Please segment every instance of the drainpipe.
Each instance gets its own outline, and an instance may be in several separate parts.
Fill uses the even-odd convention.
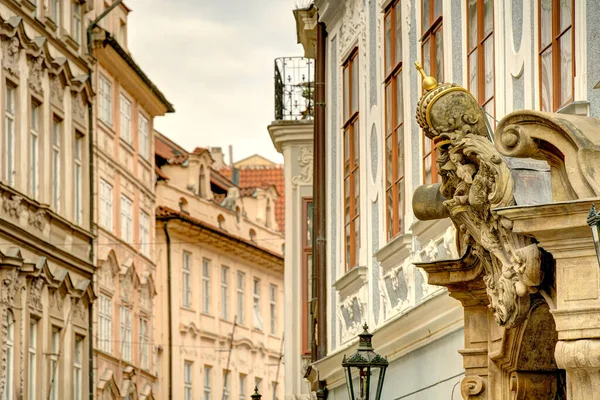
[[[163,227],[166,239],[167,272],[168,296],[168,362],[169,364],[168,369],[169,383],[168,387],[169,399],[173,399],[172,386],[173,376],[172,349],[173,351],[172,344],[172,289],[171,280],[172,276],[171,253],[171,242],[167,225],[169,220],[163,220]]]
[[[327,303],[326,260],[326,190],[325,151],[325,98],[325,77],[326,54],[325,44],[327,32],[324,23],[319,23],[317,29],[317,47],[315,77],[315,109],[313,154],[314,154],[313,200],[314,208],[315,232],[312,245],[314,250],[312,291],[313,303],[312,330],[311,357],[313,362],[325,357],[327,353]],[[316,310],[314,303],[316,299]]]
[[[92,235],[95,235],[94,224],[94,207],[95,203],[94,192],[94,129],[94,111],[92,102],[88,101],[88,142],[89,164],[89,228]],[[88,343],[89,359],[88,366],[89,372],[88,376],[89,396],[89,400],[93,400],[95,391],[94,384],[94,360],[93,337],[93,304],[91,301],[88,306]],[[87,29],[87,52],[90,60],[93,60],[92,41],[92,30],[110,11],[120,4],[124,0],[117,0],[95,19],[90,24]],[[88,78],[89,83],[93,86],[93,69],[89,67]],[[93,244],[90,251],[90,262],[94,264],[95,253]],[[95,274],[92,274],[91,284],[94,289],[94,278]]]

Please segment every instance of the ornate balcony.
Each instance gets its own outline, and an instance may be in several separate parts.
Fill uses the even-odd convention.
[[[274,80],[275,120],[312,120],[314,117],[314,59],[298,57],[284,57],[275,59],[274,66]]]

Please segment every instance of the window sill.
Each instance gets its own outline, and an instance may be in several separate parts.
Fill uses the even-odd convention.
[[[216,317],[210,314],[205,312],[201,312],[200,315],[203,316],[213,319]]]
[[[110,123],[105,121],[99,116],[96,119],[104,129],[110,133],[114,140],[115,133],[112,121]]]
[[[402,264],[406,258],[410,258],[412,247],[412,233],[404,233],[406,234],[401,234],[392,239],[383,247],[374,254],[376,258],[381,264],[382,268],[387,269]]]
[[[354,292],[356,291],[367,282],[368,267],[364,266],[356,266],[347,272],[334,283],[333,285],[339,293],[346,292]]]
[[[183,306],[180,306],[180,309],[186,311],[194,313],[196,312],[193,308],[185,306],[181,305]]]
[[[556,111],[556,113],[561,114],[566,114],[584,116],[589,116],[589,110],[590,103],[587,101],[574,101],[564,106]]]

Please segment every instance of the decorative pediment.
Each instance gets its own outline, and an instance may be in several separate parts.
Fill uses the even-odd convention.
[[[139,400],[155,400],[155,397],[151,385],[147,383],[148,384],[145,384],[143,389],[140,391],[139,396]]]
[[[115,253],[112,248],[105,257],[106,258],[99,260],[100,268],[98,272],[99,280],[100,285],[111,290],[114,290],[114,278],[120,271],[119,264]]]
[[[140,281],[139,276],[136,271],[135,264],[134,266],[133,258],[129,257],[122,265],[120,269],[119,276],[121,286],[120,288],[121,298],[128,302],[132,300],[132,295],[140,285]]]
[[[140,279],[140,305],[143,309],[148,310],[152,310],[153,298],[157,294],[153,278],[150,272],[146,271],[141,274]]]
[[[193,322],[188,323],[190,324],[183,324],[183,322],[180,326],[180,333],[184,335],[189,334],[194,338],[196,338],[200,333],[200,331]]]
[[[137,387],[135,383],[131,380],[124,380],[121,387],[122,398],[124,399],[133,400],[138,400]]]
[[[114,372],[110,369],[105,369],[102,375],[99,380],[97,387],[100,392],[103,393],[104,398],[115,400],[122,397],[119,387],[114,377]]]

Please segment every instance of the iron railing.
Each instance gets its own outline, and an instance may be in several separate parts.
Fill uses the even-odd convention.
[[[314,115],[314,60],[300,57],[283,57],[275,59],[274,65],[275,113],[275,120],[292,120],[313,119]]]

